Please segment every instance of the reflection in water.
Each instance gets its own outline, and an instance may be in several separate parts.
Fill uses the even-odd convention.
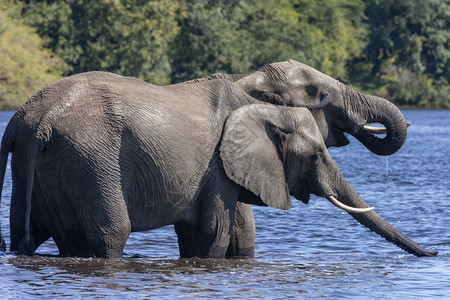
[[[116,260],[66,258],[43,256],[11,256],[5,260],[18,271],[15,276],[8,276],[9,282],[14,286],[18,284],[28,286],[20,292],[24,295],[39,295],[93,297],[110,297],[116,295],[129,295],[135,297],[166,297],[181,294],[196,297],[216,297],[237,295],[241,298],[271,298],[271,296],[297,297],[302,294],[312,297],[330,296],[340,298],[358,295],[385,296],[381,290],[404,291],[415,287],[416,282],[422,280],[427,273],[414,275],[420,262],[417,258],[399,257],[348,256],[336,255],[331,259],[325,255],[308,262],[308,258],[302,258],[307,262],[301,263],[264,262],[263,258],[249,259],[215,259],[127,258]],[[420,295],[423,291],[415,291]],[[400,287],[397,282],[403,282]],[[444,284],[437,282],[437,286]],[[450,267],[447,262],[446,268]],[[433,264],[433,260],[428,261]]]
[[[331,259],[324,255],[311,261],[303,257],[304,263],[281,263],[277,261],[265,262],[261,257],[254,259],[215,259],[127,258],[115,260],[66,258],[43,256],[17,256],[1,257],[1,261],[9,265],[10,270],[17,270],[12,277],[10,272],[7,276],[10,292],[14,291],[14,296],[24,297],[35,295],[60,297],[75,296],[84,298],[95,297],[151,297],[173,298],[177,295],[211,298],[238,295],[239,298],[261,298],[296,297],[303,295],[314,297],[348,298],[370,296],[377,298],[385,298],[387,289],[399,295],[414,290],[417,295],[428,295],[430,289],[442,288],[446,283],[441,280],[418,290],[416,286],[428,276],[439,276],[443,269],[436,269],[438,274],[429,274],[430,266],[423,273],[418,266],[422,264],[419,259],[408,257],[362,256],[348,256],[336,255]],[[427,263],[439,268],[431,258]],[[26,286],[26,289],[17,290],[17,286]],[[448,261],[446,266],[438,266],[445,268],[450,267]]]
[[[15,267],[21,275],[16,277],[9,277],[10,281],[27,285],[29,289],[21,292],[25,295],[42,295],[67,296],[75,293],[71,288],[76,287],[78,297],[86,296],[107,297],[119,292],[125,292],[135,296],[167,296],[169,289],[171,295],[178,293],[186,293],[199,296],[204,295],[216,296],[238,294],[240,298],[257,297],[267,297],[266,292],[275,295],[282,292],[289,296],[316,293],[320,296],[321,287],[339,287],[341,294],[348,287],[348,283],[354,276],[362,276],[370,270],[373,279],[373,268],[379,274],[386,274],[383,266],[378,265],[374,266],[357,258],[353,262],[345,261],[330,263],[292,263],[264,262],[253,259],[168,259],[128,258],[116,260],[65,258],[35,255],[30,257],[24,256],[13,256],[7,259],[7,263]]]

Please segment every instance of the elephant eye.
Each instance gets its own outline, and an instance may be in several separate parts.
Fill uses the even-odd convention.
[[[262,95],[268,102],[276,104],[280,104],[284,103],[284,102],[281,96],[276,92],[264,92]]]
[[[318,154],[313,154],[311,158],[311,161],[316,162],[320,160],[320,155]]]
[[[312,85],[309,85],[305,87],[307,94],[312,97],[315,96],[316,96],[317,92],[317,87]]]
[[[326,92],[321,92],[320,97],[320,101],[323,101],[327,99],[329,95],[329,93],[325,91]]]

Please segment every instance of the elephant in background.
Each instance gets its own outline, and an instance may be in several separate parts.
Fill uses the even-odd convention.
[[[226,79],[233,82],[246,93],[261,101],[283,106],[298,107],[307,107],[313,115],[325,141],[327,147],[341,147],[349,143],[343,132],[349,133],[357,139],[368,149],[378,155],[391,155],[398,151],[405,141],[408,125],[399,109],[388,100],[375,96],[360,93],[331,77],[324,74],[313,68],[294,60],[268,64],[251,74],[214,74],[205,78],[195,79],[183,84],[188,84],[217,79]],[[369,123],[381,123],[385,128],[368,126]],[[386,134],[382,139],[373,134]]]
[[[285,108],[266,104],[244,92],[238,85],[226,80],[214,80],[160,87],[151,85],[136,79],[100,72],[91,72],[77,75],[61,80],[39,92],[18,111],[9,124],[2,142],[1,160],[12,150],[13,156],[13,199],[18,207],[22,201],[26,204],[26,214],[12,209],[11,222],[11,249],[30,255],[43,242],[51,236],[55,241],[62,255],[110,257],[119,257],[130,232],[151,229],[175,223],[181,256],[224,257],[229,249],[236,207],[243,203],[269,206],[286,209],[290,207],[289,193],[307,203],[309,192],[326,197],[335,203],[335,197],[346,205],[361,208],[368,207],[345,183],[337,168],[320,172],[307,164],[324,159],[323,166],[334,166],[325,147],[324,140],[332,141],[328,135],[324,138],[324,128],[316,125],[318,118],[326,116],[320,109]],[[419,256],[436,254],[421,247],[402,235],[373,212],[366,212],[355,217],[363,224],[409,252]],[[245,246],[254,247],[243,229],[244,234],[235,245],[239,253],[247,253]],[[312,159],[301,150],[305,143],[317,150]],[[30,139],[22,139],[22,129],[28,127],[34,134]],[[39,103],[51,103],[49,110],[39,111]],[[26,200],[21,199],[23,183],[20,179],[25,179]],[[249,131],[253,142],[249,144],[245,133]],[[248,152],[238,150],[240,140]],[[263,144],[273,151],[261,151]],[[337,186],[327,186],[334,181]],[[360,211],[350,211],[354,216]],[[256,174],[263,178],[251,178]],[[338,133],[338,127],[331,135]]]

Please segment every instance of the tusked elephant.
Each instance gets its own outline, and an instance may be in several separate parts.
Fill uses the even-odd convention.
[[[293,127],[299,130],[298,136],[306,136],[314,146],[317,141],[323,149],[319,153],[327,152],[323,140],[330,141],[344,130],[343,121],[334,123],[318,106],[308,105],[310,110],[257,104],[262,102],[243,91],[238,82],[234,84],[227,80],[214,80],[160,87],[151,85],[136,79],[100,72],[92,72],[73,76],[57,82],[39,92],[18,111],[9,124],[2,141],[1,170],[3,179],[8,151],[12,151],[13,187],[11,214],[11,250],[30,254],[49,237],[53,237],[62,255],[109,257],[119,257],[130,232],[151,229],[174,223],[178,236],[181,256],[225,257],[231,239],[238,238],[234,246],[239,253],[249,252],[245,247],[253,248],[252,241],[246,240],[246,229],[242,239],[231,233],[236,208],[245,203],[285,208],[290,206],[289,193],[306,202],[308,193],[316,193],[358,207],[368,207],[345,188],[327,189],[321,177],[308,178],[308,168],[295,153],[303,153],[300,144],[290,137],[294,134]],[[358,214],[351,212],[353,216],[372,229],[409,252],[419,256],[436,254],[419,246],[399,233],[373,212]],[[240,162],[241,153],[234,157],[230,153],[239,148],[235,141],[248,141],[240,127],[256,131],[254,142],[245,144],[254,151],[245,156],[248,160]],[[265,157],[251,156],[262,152],[260,134],[267,134],[274,150]],[[332,92],[318,98],[323,107],[330,105]],[[358,128],[352,132],[364,131],[361,119]],[[393,124],[385,124],[390,137]],[[256,173],[264,178],[256,180],[250,179]],[[49,108],[42,111],[40,104],[48,104]],[[337,90],[347,88],[335,82]],[[26,213],[17,208],[25,204]],[[333,180],[338,184],[344,185],[344,180]],[[266,169],[257,170],[257,162]],[[407,127],[400,113],[402,126]],[[342,117],[354,116],[353,112]]]
[[[185,84],[195,83],[217,79],[226,79],[233,82],[246,93],[261,101],[284,106],[308,108],[312,113],[324,138],[327,147],[338,147],[347,145],[350,141],[345,137],[344,132],[351,134],[357,139],[368,149],[378,155],[391,155],[398,151],[405,141],[408,126],[400,110],[388,100],[375,96],[364,94],[356,91],[335,79],[322,73],[315,69],[294,60],[269,64],[262,67],[254,73],[246,74],[214,74],[210,76],[186,82]],[[380,123],[386,127],[383,128],[368,126],[369,123]],[[373,134],[386,134],[382,139]]]
[[[304,64],[293,60],[269,64],[250,74],[214,74],[207,77],[185,82],[188,84],[217,79],[226,79],[233,82],[245,92],[258,100],[283,106],[306,107],[312,112],[324,139],[327,147],[339,147],[347,145],[350,141],[345,137],[344,132],[350,133],[366,146],[369,150],[378,155],[391,155],[400,149],[406,139],[406,129],[408,125],[399,109],[389,101],[378,97],[360,93],[330,77]],[[240,203],[236,212],[236,220],[228,255],[233,256],[253,256],[253,251],[249,246],[249,239],[254,241],[255,231],[252,207]],[[382,123],[385,127],[373,127],[365,124],[372,123]],[[385,138],[379,138],[374,134],[384,134]],[[239,242],[244,242],[246,246],[239,245]],[[245,253],[238,249],[246,249]]]

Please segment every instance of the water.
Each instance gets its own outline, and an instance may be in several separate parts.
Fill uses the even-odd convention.
[[[405,110],[404,115],[413,125],[409,128],[407,141],[399,152],[387,158],[371,154],[352,137],[349,146],[330,151],[345,177],[369,204],[376,207],[377,212],[405,234],[427,248],[439,251],[438,257],[417,258],[404,252],[365,228],[324,199],[313,197],[308,205],[295,200],[290,211],[254,207],[257,229],[255,259],[179,259],[175,232],[171,226],[157,230],[132,234],[126,246],[124,258],[117,260],[65,258],[54,257],[58,253],[54,244],[50,241],[41,246],[34,257],[17,256],[9,252],[0,256],[0,294],[2,299],[45,297],[50,298],[107,298],[111,299],[136,298],[209,298],[278,299],[282,298],[375,299],[448,299],[450,292],[450,133],[450,111]],[[11,178],[8,170],[0,212],[2,231],[9,245],[9,200],[11,189]],[[3,132],[12,112],[0,112],[0,130]]]

